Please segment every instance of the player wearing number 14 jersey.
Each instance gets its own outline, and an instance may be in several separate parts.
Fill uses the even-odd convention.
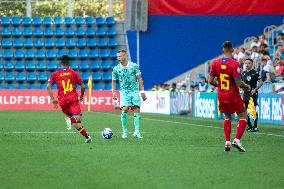
[[[70,62],[70,58],[65,54],[62,58],[61,62],[63,66],[63,69],[58,70],[51,75],[48,81],[47,89],[54,106],[57,110],[59,104],[61,108],[63,113],[66,115],[67,129],[71,129],[71,123],[86,139],[86,143],[92,142],[92,140],[88,133],[83,127],[81,121],[81,116],[82,116],[80,107],[80,103],[83,99],[85,88],[84,84],[79,74],[75,71],[69,68]],[[57,95],[58,100],[55,99],[51,88],[56,83],[58,90],[58,97]],[[76,90],[76,84],[81,85],[81,91],[80,98]]]
[[[225,151],[230,151],[232,145],[242,152],[246,151],[241,144],[240,140],[246,128],[246,110],[242,99],[239,92],[239,87],[243,88],[246,92],[251,90],[250,86],[244,83],[241,79],[241,75],[239,66],[238,62],[232,59],[232,54],[233,50],[232,43],[228,41],[223,43],[223,54],[224,56],[213,61],[211,69],[209,75],[209,83],[214,86],[218,87],[218,91],[219,111],[223,113],[225,118],[223,127],[224,125],[225,147]],[[230,139],[232,125],[231,122],[232,119],[230,114],[237,113],[239,119],[235,138],[231,145]],[[218,82],[217,84],[215,80],[215,76],[217,78]]]

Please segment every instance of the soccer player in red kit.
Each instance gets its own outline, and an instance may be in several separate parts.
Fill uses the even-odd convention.
[[[239,63],[232,58],[233,47],[231,41],[225,41],[223,44],[223,57],[217,59],[213,61],[211,69],[209,75],[209,83],[214,86],[218,87],[218,91],[219,111],[223,113],[225,118],[224,123],[224,136],[226,141],[225,144],[225,151],[230,151],[231,147],[232,146],[238,149],[239,151],[244,152],[246,151],[242,145],[240,140],[246,128],[246,122],[247,124],[246,115],[246,110],[242,99],[239,92],[239,87],[244,89],[246,92],[251,90],[250,86],[244,83],[241,79],[241,75],[239,65]],[[239,118],[238,125],[236,129],[236,133],[235,138],[231,144],[230,138],[232,125],[231,123],[232,119],[230,115],[236,112]],[[218,83],[214,80],[216,76]]]
[[[79,74],[75,71],[69,68],[70,64],[70,59],[67,55],[63,55],[62,58],[61,63],[64,67],[62,69],[58,70],[51,75],[48,81],[47,88],[49,95],[54,106],[57,110],[59,104],[63,112],[66,116],[70,118],[72,124],[86,139],[86,143],[92,142],[92,139],[85,129],[83,127],[81,121],[81,116],[82,116],[81,112],[80,103],[83,99],[85,88],[84,84]],[[51,88],[53,84],[56,84],[58,89],[58,100],[55,99]],[[80,98],[76,90],[76,84],[81,85],[81,91]]]

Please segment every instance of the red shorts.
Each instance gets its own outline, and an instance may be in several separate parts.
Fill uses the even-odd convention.
[[[60,105],[62,109],[62,112],[68,116],[77,115],[81,115],[81,110],[79,100],[75,100],[77,101],[74,101],[66,103]]]
[[[219,111],[223,113],[226,113],[231,114],[236,112],[237,113],[244,112],[246,110],[244,104],[243,100],[240,98],[241,99],[236,101],[230,102],[225,102],[219,101]]]

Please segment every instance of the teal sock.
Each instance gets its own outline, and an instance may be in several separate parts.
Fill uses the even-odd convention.
[[[140,113],[134,113],[134,122],[135,132],[139,132],[140,124]]]
[[[122,128],[123,132],[126,132],[127,134],[127,112],[122,112],[121,114],[121,118]]]

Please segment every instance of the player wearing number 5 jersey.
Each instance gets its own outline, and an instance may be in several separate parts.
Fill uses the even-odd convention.
[[[240,140],[246,128],[246,110],[242,99],[239,92],[239,87],[243,88],[246,92],[251,90],[250,86],[244,83],[241,79],[241,75],[239,65],[239,63],[232,58],[233,47],[231,42],[227,41],[223,43],[223,54],[224,56],[213,61],[209,75],[209,83],[214,86],[218,87],[218,91],[219,111],[223,113],[225,118],[224,123],[224,134],[226,142],[225,143],[225,151],[229,151],[232,145],[240,151],[244,152],[246,151],[241,144]],[[231,145],[230,138],[232,125],[231,124],[231,114],[237,113],[239,119],[235,138]],[[215,76],[218,79],[218,85],[215,80]]]
[[[58,103],[62,110],[62,112],[66,115],[67,129],[71,129],[71,123],[86,139],[86,143],[93,141],[89,135],[83,127],[81,121],[81,116],[82,116],[81,112],[80,103],[83,99],[85,88],[84,84],[79,74],[75,71],[69,68],[70,63],[70,59],[67,55],[63,55],[61,61],[63,68],[53,73],[50,77],[48,81],[47,89],[52,102],[53,102],[54,108],[58,109]],[[55,99],[51,88],[56,83],[58,90],[58,97],[57,95],[58,100]],[[81,91],[80,98],[76,90],[76,84],[81,85]]]

